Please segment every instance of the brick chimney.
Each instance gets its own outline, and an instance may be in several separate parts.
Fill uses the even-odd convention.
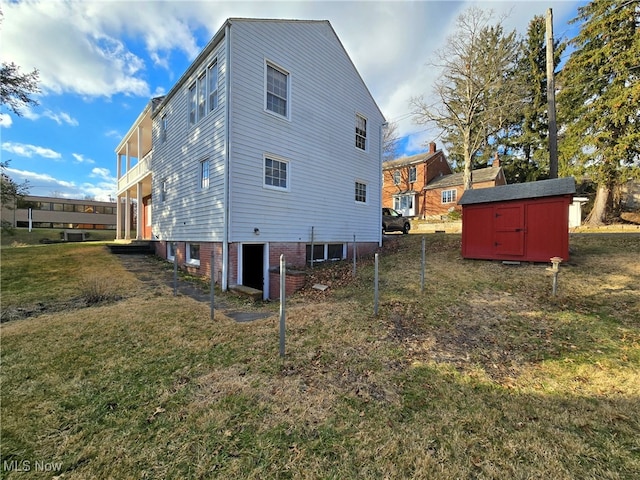
[[[492,162],[492,167],[499,168],[500,166],[500,161],[498,153],[496,152],[494,155],[493,164]]]
[[[431,154],[436,152],[436,143],[434,142],[430,142],[429,145],[429,153]]]

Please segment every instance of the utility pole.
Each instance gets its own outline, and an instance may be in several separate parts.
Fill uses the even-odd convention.
[[[558,177],[557,139],[557,128],[556,119],[555,96],[554,65],[554,51],[553,20],[552,9],[548,8],[546,16],[546,64],[547,86],[548,118],[549,157],[549,174],[552,179]]]

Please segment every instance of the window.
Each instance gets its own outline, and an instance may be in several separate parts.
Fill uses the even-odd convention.
[[[288,118],[288,89],[289,75],[285,72],[271,65],[267,65],[266,80],[266,108],[267,110]]]
[[[393,176],[394,185],[400,185],[401,179],[401,174],[399,170],[395,170],[397,171],[394,171]]]
[[[206,72],[200,75],[197,80],[197,121],[201,120],[205,116],[206,112],[206,103],[207,97],[206,86],[207,88],[206,79]]]
[[[265,186],[281,189],[288,189],[288,181],[287,176],[288,162],[265,157],[264,168],[264,182]]]
[[[164,115],[163,115],[161,119],[160,130],[160,138],[161,142],[165,142],[167,137],[168,118],[166,114]]]
[[[355,201],[357,202],[366,203],[366,184],[355,181]]]
[[[161,193],[160,198],[161,196],[161,201],[165,201],[167,196],[167,181],[166,179],[161,182]]]
[[[187,263],[193,265],[200,266],[200,245],[193,243],[187,243]]]
[[[446,190],[442,191],[442,196],[441,196],[443,204],[448,203],[452,203],[456,202],[457,193],[458,192],[454,189],[450,190]]]
[[[210,112],[214,110],[218,107],[218,68],[217,61],[208,67],[208,85],[209,107]]]
[[[366,150],[366,139],[367,121],[364,117],[360,115],[356,115],[356,123],[355,130],[356,134],[355,139],[355,144],[358,149]]]
[[[195,125],[196,121],[197,92],[196,86],[195,82],[189,89],[189,96],[188,100],[189,104],[188,110],[189,110],[189,126]]]
[[[203,189],[207,189],[209,186],[209,163],[208,159],[200,162],[200,188]]]
[[[330,260],[340,260],[345,258],[345,244],[338,243],[340,244],[313,244],[313,262],[315,263]],[[306,262],[308,265],[311,261],[311,244],[306,244]]]
[[[167,259],[171,261],[174,261],[176,253],[176,244],[173,242],[167,242]]]
[[[415,166],[409,168],[409,182],[412,183],[416,182],[417,178],[417,171]]]

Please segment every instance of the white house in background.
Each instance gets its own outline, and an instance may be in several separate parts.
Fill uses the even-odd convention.
[[[354,237],[358,255],[381,246],[381,154],[384,117],[328,21],[241,19],[229,18],[166,96],[151,100],[116,149],[118,179],[118,225],[125,224],[121,216],[131,216],[129,205],[135,197],[139,207],[136,238],[155,240],[156,254],[171,260],[176,254],[180,265],[197,274],[211,277],[225,290],[236,283],[263,290],[263,298],[277,297],[277,287],[269,284],[269,269],[278,266],[280,254],[284,253],[289,266],[300,266],[312,261],[352,257]],[[117,239],[128,239],[129,231],[118,228]]]

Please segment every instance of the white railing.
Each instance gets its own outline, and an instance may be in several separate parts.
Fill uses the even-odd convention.
[[[145,156],[139,162],[122,175],[118,180],[118,192],[120,193],[126,190],[140,181],[151,173],[151,168],[152,150]]]

